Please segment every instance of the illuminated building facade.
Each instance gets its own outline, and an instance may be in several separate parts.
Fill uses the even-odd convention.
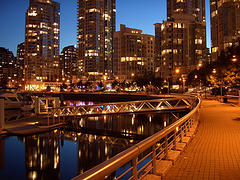
[[[186,74],[196,67],[197,64],[202,61],[205,57],[206,46],[205,35],[205,31],[200,28],[202,28],[201,23],[197,23],[192,15],[184,14],[177,14],[173,19],[160,23],[155,24],[156,42],[156,60],[158,63],[156,70],[158,76],[166,79],[175,78],[180,75],[175,73],[176,69],[180,69],[182,74]]]
[[[11,51],[2,47],[0,47],[0,88],[3,84],[3,83],[5,84],[10,80],[12,79],[14,81],[13,79],[16,79],[18,74],[17,62],[16,59]]]
[[[240,37],[240,1],[238,0],[211,0],[210,2],[211,32],[211,38],[212,42],[211,46],[212,50],[212,59],[215,60],[217,59],[218,55],[220,55],[221,51],[233,45],[238,45],[238,40]]]
[[[61,75],[62,78],[71,79],[74,77],[76,77],[80,76],[81,71],[80,66],[80,64],[78,64],[77,57],[77,49],[73,46],[66,46],[68,47],[64,47],[61,53],[60,59]]]
[[[182,0],[167,0],[167,21],[163,21],[162,23],[155,23],[155,52],[156,76],[160,77],[166,80],[173,79],[171,80],[176,82],[179,76],[185,78],[192,69],[196,68],[198,64],[206,60],[207,56],[206,39],[206,31],[205,8],[205,0],[192,0],[188,1]],[[176,69],[178,69],[179,73],[175,73]]]
[[[115,15],[116,11],[115,6],[115,0],[78,0],[78,56],[82,69],[82,73],[87,76],[92,75],[97,76],[101,76],[105,74],[110,75],[112,74],[112,68],[113,37],[113,33],[115,30]]]
[[[120,31],[114,33],[114,55],[113,59],[114,69],[114,76],[118,76],[122,79],[133,79],[137,76],[144,75],[148,73],[154,73],[154,36],[145,34],[142,34],[142,30],[137,29],[129,28],[121,24],[120,27]]]
[[[18,43],[17,50],[17,67],[19,71],[18,74],[18,78],[20,79],[24,78],[24,64],[25,48],[25,44],[24,42],[19,44]]]
[[[206,18],[205,17],[205,0],[167,0],[167,19],[170,20],[175,13],[177,13],[190,14],[194,16],[196,21],[203,22],[205,22]]]
[[[25,79],[27,83],[26,85],[37,84],[41,82],[46,82],[55,81],[59,75],[59,48],[60,14],[60,4],[51,0],[29,0],[29,7],[26,12],[25,27]]]

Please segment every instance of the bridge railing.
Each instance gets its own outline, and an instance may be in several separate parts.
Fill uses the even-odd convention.
[[[84,106],[68,106],[64,107],[52,108],[52,109],[49,115],[53,117],[54,118],[58,117],[71,116],[95,115],[104,114],[121,113],[142,112],[148,111],[173,110],[187,109],[191,109],[194,103],[194,99],[189,97],[190,98],[182,97],[174,97],[170,98],[165,98],[149,100],[133,101],[126,102],[110,103],[97,104]]]
[[[200,98],[195,99],[197,103],[191,112],[167,127],[155,134],[124,151],[97,166],[74,178],[72,180],[93,179],[142,179],[149,173],[153,174],[157,174],[157,166],[158,162],[162,160],[167,159],[170,151],[175,149],[178,142],[182,142],[183,139],[191,129],[198,121],[199,113],[199,109],[201,101]]]

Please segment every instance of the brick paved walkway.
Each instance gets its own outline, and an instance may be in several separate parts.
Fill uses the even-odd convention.
[[[166,179],[168,180],[175,179],[173,180],[179,179],[183,180],[188,179],[210,179],[208,180],[217,179],[225,180],[236,179],[240,179],[240,107],[234,107],[229,104],[220,103],[216,101],[204,100],[202,104],[201,112],[200,117],[200,123],[195,136],[185,150],[181,155],[173,167],[168,171]]]

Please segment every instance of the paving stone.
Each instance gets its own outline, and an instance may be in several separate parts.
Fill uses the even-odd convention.
[[[187,144],[187,146],[173,166],[168,172],[166,178],[167,180],[186,179],[208,179],[210,180],[215,179],[219,179],[223,180],[228,179],[240,179],[240,111],[240,107],[235,107],[225,103],[221,103],[213,100],[204,100],[200,112],[200,121],[196,130],[195,136],[191,140],[191,142]],[[188,136],[188,142],[190,139]]]
[[[188,131],[190,132],[186,132],[186,136],[188,137],[192,137],[194,135],[194,131]]]
[[[182,142],[185,143],[189,143],[191,139],[191,137],[185,136],[183,137],[182,138]]]
[[[183,151],[185,148],[187,144],[185,143],[176,143],[176,147],[175,150],[179,151]]]
[[[157,169],[156,170],[157,175],[159,175],[163,177],[165,176],[168,171],[172,166],[172,161],[164,160],[157,160],[156,165]]]
[[[174,165],[175,162],[178,158],[180,154],[180,151],[173,150],[169,150],[168,153],[167,160],[169,160],[173,162]]]
[[[144,180],[161,180],[162,179],[161,176],[153,175],[154,174],[149,174],[142,179]]]

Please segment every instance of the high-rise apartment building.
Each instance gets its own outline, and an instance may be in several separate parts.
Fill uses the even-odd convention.
[[[118,76],[122,79],[133,79],[137,76],[142,76],[148,73],[154,73],[154,36],[145,34],[142,34],[142,30],[137,29],[129,28],[121,24],[120,27],[120,31],[114,33],[114,55],[113,59],[114,71],[114,76]]]
[[[210,1],[211,31],[211,38],[212,42],[211,46],[212,50],[212,60],[216,60],[218,56],[223,50],[237,43],[236,45],[238,45],[238,40],[240,37],[240,1],[238,0],[212,0]]]
[[[116,11],[115,6],[115,0],[78,0],[78,60],[80,65],[81,63],[82,71],[83,75],[90,76],[88,75],[100,76],[106,74],[111,75],[113,67],[112,65],[113,41],[113,33],[115,30],[115,15]]]
[[[181,13],[190,14],[194,16],[196,21],[203,22],[205,22],[205,0],[167,0],[167,19],[171,19],[172,16],[176,13]]]
[[[155,23],[155,55],[156,71],[156,75],[166,80],[173,79],[172,81],[176,82],[178,76],[186,77],[189,72],[196,67],[198,63],[205,61],[207,55],[206,40],[206,32],[205,9],[205,0],[191,0],[187,1],[177,0],[167,0],[167,21],[163,21],[162,23]],[[176,74],[176,69],[178,69],[179,74]]]
[[[58,68],[59,64],[59,44],[60,22],[60,4],[51,0],[29,0],[29,6],[26,12],[25,27],[25,79],[29,88],[32,88],[29,86],[33,85],[35,86],[41,82],[48,82],[55,81],[58,76],[59,72]]]
[[[202,27],[201,23],[196,22],[193,16],[188,14],[174,14],[177,16],[173,16],[172,20],[164,21],[163,23],[159,23],[155,24],[156,42],[156,60],[158,61],[158,65],[156,71],[157,75],[163,78],[168,79],[173,77],[177,78],[180,74],[175,73],[176,69],[180,70],[181,75],[187,75],[191,70],[195,68],[198,63],[202,61],[205,57],[206,48],[206,44],[204,36],[205,36],[204,30],[202,30],[203,26]]]
[[[17,79],[18,75],[18,71],[16,59],[13,54],[12,52],[5,48],[1,47],[0,48],[0,87],[5,87],[3,86],[7,84],[8,81],[14,80],[13,81]]]
[[[19,44],[18,43],[17,50],[17,62],[18,74],[18,78],[21,79],[24,77],[24,64],[25,48],[25,44],[24,42]]]
[[[69,80],[75,77],[79,77],[80,73],[80,64],[78,64],[77,57],[77,51],[76,47],[72,45],[73,46],[68,46],[63,48],[62,53],[61,51],[60,61],[61,77],[64,78],[69,79]]]

